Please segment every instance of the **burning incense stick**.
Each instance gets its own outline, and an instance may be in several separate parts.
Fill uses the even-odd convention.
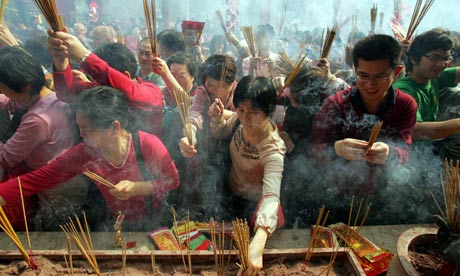
[[[102,275],[98,266],[93,246],[89,228],[87,222],[85,213],[83,213],[84,220],[85,224],[85,230],[83,227],[78,217],[75,215],[76,223],[77,221],[79,232],[76,226],[70,217],[69,222],[64,225],[60,225],[61,229],[65,232],[65,234],[71,238],[73,242],[78,248],[84,257],[90,265],[95,273],[99,276],[103,276]]]
[[[20,252],[25,261],[26,261],[31,269],[37,269],[37,267],[35,263],[31,257],[30,257],[21,241],[20,240],[13,228],[2,207],[0,205],[0,227],[8,236],[16,246]]]
[[[216,16],[218,20],[220,25],[224,32],[225,33],[227,32],[225,23],[222,15],[220,11],[221,10],[217,10],[216,12]]]
[[[9,0],[1,0],[0,13],[0,24],[3,24],[4,17],[4,13]]]
[[[337,34],[338,27],[339,26],[335,25],[330,30],[328,27],[327,31],[326,38],[323,45],[321,53],[321,58],[327,58],[331,48],[333,42],[335,38],[336,32]]]
[[[375,33],[375,29],[377,17],[378,11],[377,4],[374,3],[372,8],[370,10],[371,26],[371,33]]]
[[[359,227],[357,230],[357,232],[360,232],[367,218],[372,205],[372,202],[370,202],[367,207],[366,210],[366,211]]]
[[[426,1],[422,7],[422,1],[424,0],[417,0],[411,19],[407,32],[406,37],[407,40],[410,40],[413,35],[414,34],[416,29],[426,14],[433,4],[435,0],[426,0]],[[421,11],[420,12],[420,8],[422,8]]]
[[[244,271],[248,268],[249,260],[249,227],[246,221],[241,219],[237,219],[232,222],[233,237],[236,243],[236,246],[238,250],[238,257],[240,264],[237,263],[237,265],[240,269]]]
[[[320,210],[314,227],[312,233],[309,245],[304,262],[303,266],[302,267],[302,271],[306,271],[305,270],[307,267],[313,253],[314,243],[316,239],[316,235],[317,235],[324,211],[325,211],[325,207],[323,205]],[[323,224],[325,224],[328,214],[325,219]]]
[[[375,123],[372,129],[370,137],[368,143],[365,153],[366,154],[371,149],[373,145],[376,141],[380,131],[383,124],[383,123],[379,121]]]
[[[256,46],[254,34],[252,26],[243,26],[242,25],[241,30],[246,41],[251,55],[252,57],[256,57]]]
[[[35,3],[45,18],[45,19],[54,31],[63,31],[65,27],[64,20],[62,16],[58,13],[56,6],[55,0],[34,0]]]
[[[300,70],[304,64],[304,61],[306,57],[306,54],[302,55],[297,62],[292,70],[287,77],[283,87],[281,91],[282,91],[291,84],[294,79],[298,74]]]
[[[287,9],[287,5],[286,3],[283,7],[283,9],[280,20],[279,31],[279,37],[281,37],[284,27],[285,17]]]
[[[110,189],[114,189],[116,186],[114,184],[107,180],[95,173],[90,171],[84,171],[83,174],[93,180],[98,182],[103,185],[109,188]]]
[[[73,275],[73,260],[71,248],[71,239],[69,235],[66,235],[66,239],[68,252],[68,257],[69,263],[68,268],[70,276],[71,275]],[[66,256],[64,253],[64,257]],[[67,260],[66,263],[67,265]]]
[[[210,223],[211,238],[214,256],[214,258],[215,268],[218,276],[223,276],[224,274],[224,227],[224,223],[222,223],[222,233],[220,233],[218,238],[215,236],[217,236],[216,231],[217,225],[215,221],[211,218]]]
[[[176,237],[177,238],[179,238],[179,234],[177,228],[178,230],[177,214],[174,208],[171,208],[171,210],[173,217],[173,221],[174,225],[173,230]],[[182,260],[184,267],[184,271],[188,271],[187,270],[186,264],[184,256],[182,249],[182,245],[179,241],[179,244],[180,252]]]
[[[150,40],[150,45],[153,56],[157,56],[157,52],[156,47],[157,49],[156,28],[156,9],[155,0],[150,0],[150,8],[148,4],[149,0],[145,0],[143,1],[144,7],[144,11],[145,15],[148,34],[149,42]]]

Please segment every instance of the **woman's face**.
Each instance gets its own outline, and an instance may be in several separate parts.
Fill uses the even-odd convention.
[[[93,148],[99,149],[105,146],[108,141],[110,128],[106,129],[94,128],[86,117],[78,110],[76,113],[76,122],[79,128],[80,134],[85,144]]]
[[[184,90],[188,92],[192,89],[194,81],[194,77],[190,75],[190,73],[186,65],[184,64],[180,64],[172,63],[170,66],[170,70],[172,74]]]
[[[220,98],[222,101],[226,101],[230,94],[232,89],[232,85],[224,81],[216,80],[210,77],[207,77],[205,81],[205,86],[208,92],[216,98]]]
[[[257,108],[253,108],[249,100],[244,100],[246,101],[241,102],[237,108],[237,116],[244,128],[248,130],[254,131],[263,130],[265,126],[269,119],[269,117],[261,110]]]

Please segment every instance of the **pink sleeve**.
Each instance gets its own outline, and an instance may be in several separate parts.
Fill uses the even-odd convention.
[[[242,64],[242,70],[243,76],[249,75],[249,65],[250,57],[247,57],[243,59]]]
[[[166,192],[175,189],[179,186],[179,179],[177,170],[174,163],[169,154],[169,153],[161,141],[156,136],[140,131],[140,140],[143,158],[147,168],[150,174],[155,176],[155,179],[151,181],[154,188],[154,194],[156,206],[158,208],[164,198]]]
[[[202,129],[205,116],[207,116],[207,114],[210,104],[210,100],[207,95],[204,87],[199,87],[196,89],[194,101],[191,107],[190,121],[199,129]]]
[[[82,143],[73,147],[64,153],[49,164],[32,172],[20,176],[22,189],[24,197],[29,197],[35,194],[51,188],[70,179],[81,172],[84,165],[93,159]],[[9,204],[16,204],[20,202],[20,196],[18,182],[18,178],[16,177],[0,184],[0,196]]]
[[[49,138],[49,125],[44,120],[37,116],[27,116],[27,113],[23,118],[20,125],[11,138],[4,144],[0,142],[0,158],[1,166],[5,168],[11,168],[26,159],[35,148]]]

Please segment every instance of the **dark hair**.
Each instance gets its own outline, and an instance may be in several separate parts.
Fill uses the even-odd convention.
[[[217,54],[218,55],[213,55],[207,58],[207,59],[203,65],[202,70],[202,83],[204,84],[207,78],[209,77],[219,81],[222,77],[221,76],[225,71],[225,76],[223,76],[224,81],[229,84],[233,83],[235,81],[237,68],[235,62],[233,58],[227,55],[223,55]]]
[[[133,118],[131,115],[131,111],[129,107],[129,100],[126,94],[114,88],[105,86],[98,86],[83,91],[82,93],[78,95],[75,105],[76,110],[84,115],[86,119],[90,122],[91,126],[97,129],[106,129],[110,127],[115,120],[119,121],[121,125],[124,129],[128,129],[128,127],[131,123]]]
[[[320,107],[323,100],[328,97],[327,87],[328,81],[323,70],[318,67],[314,66],[306,66],[302,67],[289,86],[291,94],[296,100],[299,105],[310,105],[319,104]]]
[[[422,56],[431,51],[441,49],[446,51],[451,50],[456,47],[457,42],[453,34],[449,30],[441,28],[434,28],[419,35],[415,37],[407,53],[408,58],[406,66],[408,72],[412,72],[413,65],[411,59],[413,59],[417,65],[418,64]]]
[[[126,71],[130,73],[132,79],[136,75],[137,69],[137,62],[135,57],[133,53],[124,45],[117,43],[108,43],[110,44],[105,44],[94,51],[94,52],[98,57],[107,62],[109,66],[113,68],[122,73]]]
[[[167,64],[169,68],[172,64],[181,64],[186,65],[190,75],[196,79],[197,69],[198,71],[198,66],[195,60],[190,54],[183,52],[176,52],[167,60]]]
[[[159,42],[162,48],[165,48],[173,52],[185,51],[186,47],[185,42],[181,33],[173,30],[164,30],[157,34],[158,43]]]
[[[47,47],[47,36],[38,36],[30,38],[25,42],[24,47],[32,56],[38,60],[38,62],[46,68],[50,68],[53,64],[53,60],[51,55]]]
[[[355,68],[358,67],[359,58],[368,61],[372,61],[384,59],[387,59],[390,63],[391,68],[395,68],[398,64],[401,50],[401,46],[397,40],[390,36],[382,34],[376,34],[365,37],[357,42],[354,47],[352,52],[353,60]]]
[[[42,67],[38,61],[22,48],[18,46],[7,46],[0,49],[0,81],[8,87],[17,93],[21,93],[23,88],[27,85],[31,85],[30,95],[38,95],[45,84],[45,76]]]
[[[256,77],[248,75],[242,78],[239,82],[235,90],[233,98],[233,103],[235,107],[238,107],[243,101],[248,100],[250,101],[252,107],[259,109],[263,112],[268,116],[272,114],[275,109],[276,101],[276,90],[272,82],[269,78],[263,77]]]
[[[224,45],[222,53],[226,53],[227,51],[228,46],[227,41],[224,35],[214,35],[209,43],[209,49],[211,54],[214,54],[216,51],[216,45],[219,41],[220,42]]]

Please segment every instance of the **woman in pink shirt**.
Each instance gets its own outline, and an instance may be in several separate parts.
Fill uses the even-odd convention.
[[[140,131],[132,131],[128,128],[132,121],[127,96],[118,90],[109,87],[99,86],[85,91],[78,96],[76,104],[76,119],[83,142],[74,146],[49,164],[37,170],[21,176],[23,195],[27,197],[48,189],[86,171],[94,172],[115,185],[114,189],[110,188],[97,181],[93,181],[96,185],[105,199],[110,217],[99,219],[98,224],[108,223],[112,225],[120,210],[126,215],[124,229],[135,230],[149,230],[153,212],[158,211],[166,194],[170,190],[177,188],[179,182],[176,168],[163,144],[155,135]],[[14,178],[0,185],[0,205],[7,205],[14,204],[20,201],[18,178]]]

